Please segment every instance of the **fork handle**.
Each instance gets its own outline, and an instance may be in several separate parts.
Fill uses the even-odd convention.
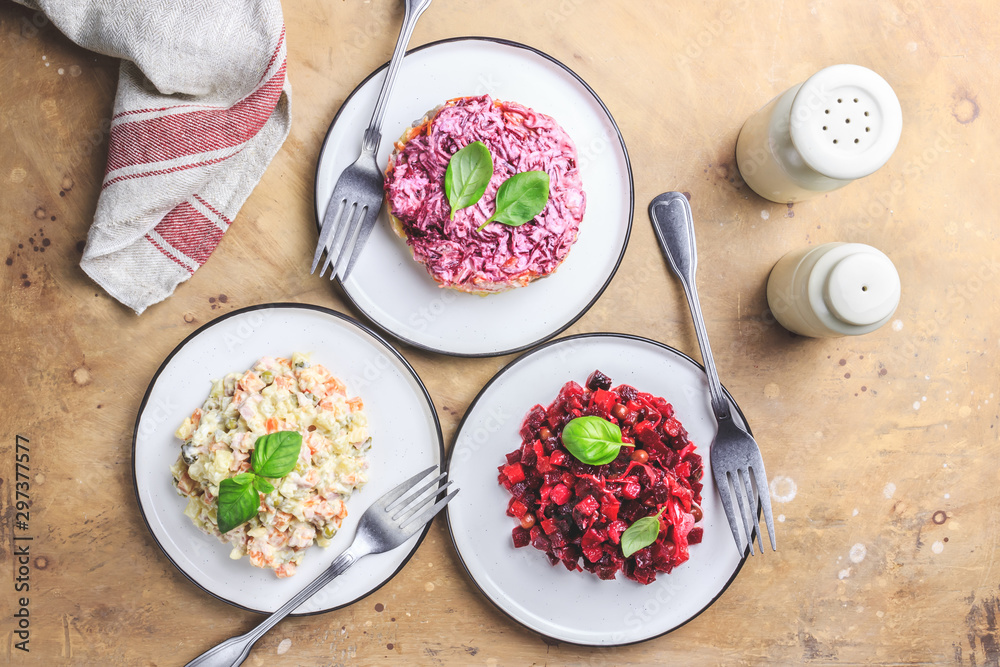
[[[678,192],[668,192],[655,197],[649,206],[649,213],[658,242],[672,269],[682,283],[691,313],[708,380],[711,402],[716,418],[720,421],[731,417],[730,409],[719,380],[697,291],[695,278],[697,263],[697,256],[693,220],[689,202],[683,194]]]
[[[269,630],[305,601],[350,567],[357,560],[366,554],[352,544],[322,573],[296,595],[249,632],[226,640],[187,663],[186,667],[234,667],[241,664],[248,656],[253,645]]]
[[[403,23],[382,85],[368,129],[365,133],[362,146],[363,151],[372,152],[376,150],[381,138],[381,128],[389,97],[409,41],[419,16],[430,6],[431,0],[405,0],[405,9]]]

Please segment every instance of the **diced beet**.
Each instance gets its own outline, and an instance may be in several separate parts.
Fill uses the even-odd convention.
[[[549,538],[552,545],[557,548],[560,547],[565,547],[568,543],[564,533],[557,531],[549,535]]]
[[[553,471],[553,467],[546,456],[542,455],[537,457],[536,466],[538,472],[543,473],[548,473]]]
[[[592,496],[587,496],[577,503],[574,509],[582,514],[589,516],[596,514],[599,508],[599,505],[596,499]]]
[[[554,466],[563,466],[565,463],[566,455],[560,450],[556,450],[551,453],[550,459],[550,463]]]
[[[618,514],[620,507],[620,502],[615,499],[614,497],[609,495],[609,496],[602,500],[601,507],[601,513],[604,518],[609,521],[613,521],[618,519]]]
[[[627,401],[634,401],[639,397],[639,392],[633,387],[629,385],[623,384],[618,386],[616,390],[621,397]]]
[[[624,521],[618,520],[610,523],[607,528],[608,540],[615,544],[619,544],[621,534],[627,529],[628,525]]]
[[[527,490],[528,486],[525,482],[522,481],[509,487],[510,492],[515,498],[522,499]]]
[[[614,393],[601,389],[597,389],[593,394],[591,398],[591,404],[597,411],[595,414],[605,418],[609,416],[612,409],[617,402],[617,397]]]
[[[512,501],[509,506],[508,511],[509,515],[519,518],[523,517],[528,511],[527,507],[523,503],[516,499],[512,499]]]
[[[515,484],[524,480],[525,476],[524,469],[520,463],[516,463],[505,466],[503,472],[510,481]]]
[[[600,371],[596,369],[588,378],[586,382],[586,386],[593,391],[598,389],[607,390],[611,388],[611,379]]]
[[[622,489],[622,494],[625,498],[634,499],[638,497],[641,491],[641,487],[637,481],[630,481],[625,483]]]
[[[553,487],[551,484],[543,484],[539,491],[539,499],[542,504],[547,503],[549,500],[551,491]]]
[[[530,535],[528,531],[519,525],[513,529],[512,534],[513,542],[515,547],[519,548],[527,546],[530,542]]]
[[[536,453],[534,449],[533,444],[525,443],[521,449],[520,454],[521,454],[520,461],[522,464],[529,467],[535,465],[536,459]]]
[[[681,434],[681,423],[675,419],[669,418],[663,424],[663,428],[670,437],[674,438]]]
[[[521,453],[520,449],[514,451],[507,454],[506,457],[508,464],[511,464],[519,462],[521,458]]]
[[[541,551],[547,552],[551,550],[552,546],[550,541],[536,524],[531,530],[531,542],[532,546]]]
[[[558,530],[555,520],[551,519],[543,519],[540,525],[545,533],[550,536]]]
[[[703,539],[704,529],[699,526],[692,529],[688,534],[688,543],[692,545],[701,543]]]
[[[586,531],[581,539],[581,546],[585,549],[589,547],[595,547],[599,545],[607,539],[607,535],[605,531],[593,528],[591,528]]]
[[[561,483],[561,475],[556,471],[544,473],[544,481],[545,485],[553,486]]]

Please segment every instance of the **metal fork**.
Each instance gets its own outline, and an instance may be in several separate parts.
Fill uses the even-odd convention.
[[[425,525],[458,493],[458,488],[443,498],[431,504],[452,482],[438,486],[448,473],[442,473],[415,491],[409,492],[438,467],[434,465],[410,478],[381,497],[362,515],[354,541],[323,573],[251,631],[223,642],[188,663],[186,667],[216,667],[240,665],[247,657],[252,647],[265,633],[306,600],[364,556],[388,551],[401,545]],[[432,493],[425,493],[433,487]]]
[[[417,20],[430,4],[432,0],[405,0],[405,12],[402,27],[368,128],[364,134],[361,152],[356,161],[344,170],[337,182],[325,212],[310,273],[314,273],[324,252],[328,255],[320,271],[321,277],[330,265],[334,265],[330,278],[338,275],[348,257],[340,282],[346,281],[375,225],[383,200],[384,177],[377,164],[375,153],[381,140],[381,128],[390,92]]]
[[[659,243],[672,269],[683,285],[691,312],[708,379],[712,407],[719,428],[710,451],[711,467],[734,539],[742,556],[744,548],[732,499],[735,495],[746,536],[749,542],[749,554],[754,555],[754,532],[762,554],[763,548],[759,527],[759,511],[763,511],[772,550],[776,550],[775,535],[765,470],[759,447],[753,437],[734,421],[720,383],[711,350],[695,283],[697,257],[692,214],[688,200],[682,193],[668,192],[655,197],[649,207],[649,214]],[[748,501],[744,505],[744,492]]]

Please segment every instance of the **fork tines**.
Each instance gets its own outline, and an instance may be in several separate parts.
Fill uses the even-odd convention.
[[[726,471],[720,469],[716,473],[716,480],[720,496],[737,546],[742,555],[745,549],[732,501],[734,494],[737,502],[738,511],[747,540],[750,555],[755,555],[753,543],[755,535],[761,554],[764,550],[759,528],[759,514],[763,514],[772,550],[776,551],[774,527],[766,477],[763,472],[763,465],[761,460],[758,464]]]
[[[345,281],[353,266],[366,239],[358,238],[358,232],[368,214],[368,207],[354,201],[350,202],[343,200],[337,202],[332,200],[328,206],[338,206],[333,215],[325,218],[311,268],[310,273],[314,273],[325,250],[326,258],[321,267],[319,276],[323,276],[329,267],[334,266],[329,278],[341,275]]]
[[[412,492],[411,490],[438,466],[432,466],[404,482],[383,498],[385,512],[391,514],[390,519],[403,530],[413,526],[422,526],[434,516],[458,493],[456,489],[432,505],[433,501],[452,484],[451,479],[441,484],[447,477],[447,472],[441,473]]]

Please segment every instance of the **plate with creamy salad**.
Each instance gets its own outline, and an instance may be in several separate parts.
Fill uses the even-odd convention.
[[[418,470],[442,463],[443,443],[435,409],[423,383],[402,356],[376,334],[347,316],[321,307],[297,304],[271,304],[234,311],[203,326],[179,344],[155,373],[139,410],[133,441],[133,468],[136,494],[143,517],[162,551],[192,582],[213,595],[236,606],[265,613],[273,611],[318,574],[352,541],[359,518],[375,499]],[[406,563],[426,533],[426,528],[401,549],[370,557],[304,603],[295,614],[321,613],[350,604],[382,586]],[[248,492],[256,501],[249,517],[230,529],[230,506],[225,502],[236,481],[256,479]],[[277,438],[295,441],[283,470],[258,470],[257,448],[263,452]]]

